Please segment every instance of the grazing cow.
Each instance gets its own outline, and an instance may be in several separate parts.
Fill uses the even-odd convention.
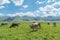
[[[6,25],[9,23],[7,22],[3,22],[1,25],[1,26]]]
[[[49,21],[47,24],[50,25]]]
[[[55,22],[53,23],[54,27],[56,27],[56,23]]]
[[[18,26],[16,27],[18,27],[20,23],[19,22],[15,22],[11,24],[13,25],[10,26],[10,28]]]
[[[40,23],[36,22],[33,22],[31,26],[30,24],[30,28],[33,29],[33,32],[35,28],[40,27],[41,27]]]

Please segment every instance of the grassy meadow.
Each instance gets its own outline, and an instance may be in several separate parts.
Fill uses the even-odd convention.
[[[21,24],[17,27],[13,28],[9,28],[9,27],[12,23],[9,22],[8,25],[0,26],[0,40],[60,40],[60,23],[57,23],[57,26],[55,28],[51,22],[50,25],[46,25],[48,24],[44,22],[41,22],[41,28],[40,28],[36,31],[32,32],[32,29],[28,26],[32,23],[30,22],[21,22]],[[1,24],[1,23],[0,22],[0,24]]]

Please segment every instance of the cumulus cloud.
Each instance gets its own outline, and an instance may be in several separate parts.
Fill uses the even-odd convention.
[[[36,4],[42,4],[44,2],[36,1]]]
[[[0,13],[0,16],[4,16],[4,14]]]
[[[48,0],[48,3],[52,1],[53,0]]]
[[[22,12],[18,12],[15,14],[8,14],[6,15],[11,17],[18,16],[22,16],[20,17],[24,16],[35,17],[37,16],[36,13],[32,12],[28,12],[24,13]]]
[[[28,5],[23,5],[22,7],[24,8],[28,8]]]
[[[17,16],[23,16],[23,13],[19,12],[19,13],[12,14],[8,14],[6,15],[12,17]]]
[[[60,6],[59,2],[60,3],[60,1],[58,2],[55,2],[55,3],[51,5],[47,5],[44,7],[40,7],[39,10],[40,11],[42,12],[43,16],[56,16],[60,15],[60,8],[55,8],[55,6]]]
[[[4,6],[0,6],[0,9],[6,8]]]
[[[46,5],[45,7],[40,7],[40,9],[39,7],[40,11],[44,12],[47,11],[53,11],[51,10],[55,8],[54,7],[50,5]]]
[[[55,3],[51,5],[55,7],[60,7],[60,1],[59,2],[55,2]]]
[[[24,0],[11,0],[15,5],[16,6],[21,6],[23,4]]]
[[[35,14],[32,12],[29,12],[25,13],[26,16],[35,17]]]
[[[49,5],[44,6],[46,7],[41,7],[37,10],[33,12],[28,12],[24,13],[22,12],[18,12],[15,14],[9,14],[9,16],[27,16],[34,17],[38,16],[42,17],[53,16],[60,16],[60,8],[55,8],[54,6],[59,6],[59,5],[60,2],[54,2],[56,3]],[[57,5],[57,4],[58,4],[58,5]]]
[[[0,5],[3,5],[9,3],[11,2],[8,0],[0,0]]]
[[[50,14],[45,13],[44,12],[42,17],[52,16],[56,16],[56,12],[55,14],[52,12],[48,13]]]
[[[0,0],[0,9],[4,8],[6,7],[1,5],[8,4],[11,2],[8,0]]]
[[[15,17],[14,16],[30,16],[30,17],[36,17],[36,16],[47,17],[47,16],[58,16],[59,15],[60,16],[60,8],[55,8],[55,6],[60,6],[60,1],[59,2],[55,2],[56,3],[50,4],[50,5],[46,5],[45,7],[41,7],[39,9],[33,12],[26,12],[26,13],[23,13],[23,12],[18,12],[14,14],[7,14],[7,16]],[[28,5],[22,5],[23,4],[23,2],[21,2],[21,0],[19,0],[17,1],[17,0],[12,0],[13,2],[16,6],[19,6],[22,5],[23,8],[28,8]],[[41,2],[37,1],[37,3],[41,4]],[[0,6],[0,8],[5,8],[3,6]],[[0,15],[3,15],[3,14],[0,14]],[[51,1],[51,0],[48,1]],[[20,3],[21,3],[21,4]]]
[[[48,3],[52,2],[56,2],[56,0],[49,0],[47,1]]]

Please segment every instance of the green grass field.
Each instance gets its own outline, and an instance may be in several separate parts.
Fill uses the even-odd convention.
[[[30,31],[32,31],[30,27],[28,26],[32,23],[28,22],[22,22],[19,26],[19,27],[14,28],[10,28],[8,27],[12,24],[10,23],[7,24],[9,25],[1,26],[0,27],[0,40],[60,40],[60,23],[57,23],[57,27],[54,27],[52,23],[51,22],[49,26],[48,27],[47,23],[41,23],[41,28],[36,31],[32,32]],[[0,22],[0,24],[1,24],[1,23]]]

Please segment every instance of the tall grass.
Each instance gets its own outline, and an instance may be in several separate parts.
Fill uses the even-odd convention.
[[[60,40],[60,23],[57,23],[57,27],[55,27],[54,28],[53,23],[50,23],[49,27],[47,24],[48,23],[41,23],[41,28],[36,31],[32,32],[32,29],[28,26],[31,25],[31,22],[21,22],[21,23],[18,27],[14,28],[10,28],[8,27],[12,24],[10,23],[7,24],[9,25],[1,26],[0,27],[0,40]],[[0,24],[1,24],[1,23],[0,22]]]

